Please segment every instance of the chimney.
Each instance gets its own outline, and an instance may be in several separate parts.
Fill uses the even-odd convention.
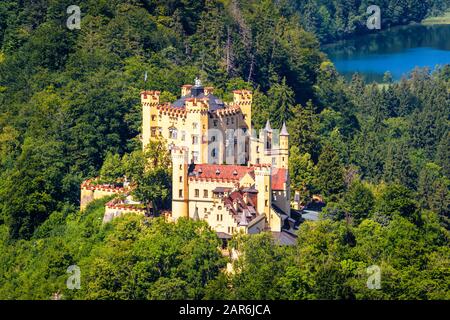
[[[238,212],[238,203],[237,199],[233,201],[233,206],[236,213]]]
[[[183,97],[189,95],[190,95],[191,91],[192,85],[190,85],[186,84],[181,87],[181,96]]]
[[[244,192],[243,195],[243,200],[246,206],[248,203],[248,198],[249,200],[248,196],[248,192]]]
[[[207,96],[211,94],[213,94],[213,92],[214,88],[212,87],[206,87],[205,86],[204,91],[205,96]]]

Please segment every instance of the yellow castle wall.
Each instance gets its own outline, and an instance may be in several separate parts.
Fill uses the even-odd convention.
[[[163,107],[159,106],[159,92],[153,91],[141,96],[143,108],[143,131],[142,138],[144,147],[153,138],[161,136],[167,141],[168,145],[187,149],[187,155],[183,160],[186,165],[180,168],[180,163],[174,164],[173,179],[173,190],[172,215],[173,221],[182,216],[193,217],[196,206],[200,219],[206,220],[213,229],[219,232],[232,233],[231,227],[236,232],[238,228],[236,221],[220,203],[220,199],[213,199],[211,191],[217,187],[233,187],[235,183],[196,181],[188,180],[187,173],[187,164],[193,159],[193,151],[197,156],[196,163],[234,164],[244,152],[244,160],[253,164],[260,163],[273,164],[278,167],[287,168],[288,162],[288,142],[284,143],[281,137],[281,149],[275,153],[265,153],[264,140],[247,138],[245,143],[244,150],[238,150],[232,139],[233,153],[232,158],[227,158],[226,149],[226,134],[229,129],[237,130],[244,129],[250,135],[252,112],[251,114],[252,96],[251,91],[239,90],[234,93],[233,102],[229,104],[225,108],[212,113],[208,112],[207,99],[186,99],[186,108],[175,110],[167,106]],[[271,209],[272,193],[270,175],[266,175],[257,182],[258,196],[258,212],[267,217],[251,227],[247,232],[264,229],[266,218],[273,231],[281,230],[281,222],[279,218]],[[275,203],[281,208],[289,208],[288,190],[276,197]],[[254,183],[253,179],[248,174],[241,182],[241,186],[248,187]],[[188,94],[191,86],[183,86],[182,95]],[[193,135],[197,135],[197,144],[193,143]],[[176,128],[176,135],[171,134],[171,128]],[[199,189],[199,196],[195,198],[195,189]],[[204,190],[208,190],[208,196],[204,199]],[[178,196],[182,189],[182,197]],[[222,216],[217,220],[217,214]],[[215,157],[212,156],[215,148]],[[208,91],[213,89],[204,88]]]
[[[114,208],[106,206],[105,207],[105,212],[103,220],[103,223],[106,223],[117,217],[119,217],[125,214],[133,214],[144,215],[144,210],[135,209],[131,208]]]
[[[108,191],[99,189],[95,189],[93,190],[85,188],[81,188],[80,206],[80,210],[84,210],[90,202],[91,202],[95,200],[114,195],[117,195],[119,192]]]

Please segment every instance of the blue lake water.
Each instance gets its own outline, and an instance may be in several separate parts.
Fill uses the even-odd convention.
[[[413,25],[394,28],[376,33],[355,38],[328,45],[323,48],[340,73],[348,79],[356,72],[362,74],[367,81],[382,81],[384,73],[388,71],[392,74],[394,80],[398,80],[416,67],[428,67],[432,69],[439,65],[450,64],[450,25],[425,26],[421,25]]]

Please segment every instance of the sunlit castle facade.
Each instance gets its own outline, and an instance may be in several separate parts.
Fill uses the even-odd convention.
[[[172,207],[171,219],[175,221],[180,217],[206,221],[217,233],[225,238],[230,237],[234,232],[255,233],[263,231],[281,232],[291,230],[294,222],[290,217],[290,193],[288,163],[289,135],[284,124],[281,130],[272,130],[269,123],[257,134],[252,128],[252,92],[247,90],[237,90],[233,92],[233,101],[227,104],[213,94],[213,87],[203,87],[200,81],[196,78],[195,85],[182,85],[180,99],[172,103],[160,103],[160,91],[145,91],[141,93],[143,113],[142,143],[144,149],[151,140],[163,137],[172,153],[173,174]]]

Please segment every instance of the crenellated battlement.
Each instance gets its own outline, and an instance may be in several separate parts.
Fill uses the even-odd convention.
[[[82,210],[91,202],[97,199],[114,195],[126,194],[130,189],[127,187],[120,186],[109,184],[100,184],[96,183],[96,180],[90,179],[83,181],[80,187],[80,209]]]

